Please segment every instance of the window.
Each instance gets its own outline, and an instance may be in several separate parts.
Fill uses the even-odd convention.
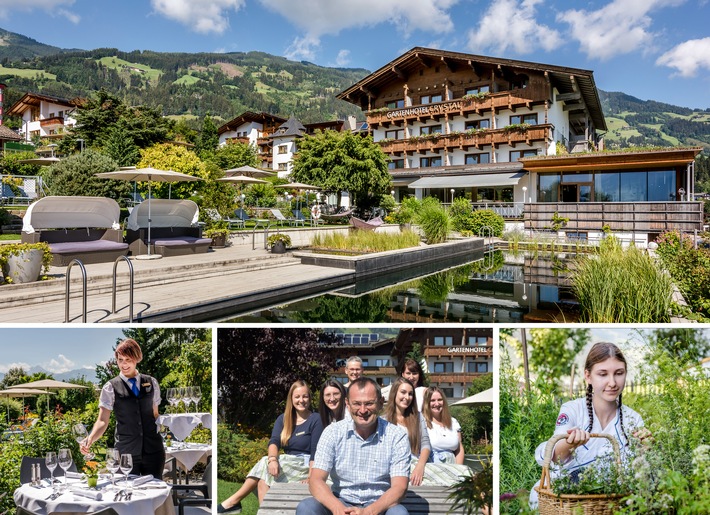
[[[442,166],[442,160],[441,156],[436,156],[433,157],[420,158],[420,167],[424,168],[429,167],[433,167]]]
[[[391,378],[389,377],[384,377],[386,378],[382,378],[381,386],[387,386],[391,384]]]
[[[392,170],[393,169],[403,169],[404,167],[404,159],[391,159],[388,164],[388,169]]]
[[[524,89],[528,86],[529,82],[529,77],[524,74],[520,74],[515,77],[510,83],[510,89]]]
[[[486,129],[490,128],[490,119],[482,119],[480,120],[474,120],[466,121],[465,126],[465,130],[480,129]]]
[[[571,241],[577,241],[586,242],[588,239],[588,233],[586,232],[566,232],[565,235],[566,238]]]
[[[521,158],[536,156],[537,154],[537,149],[528,149],[530,150],[514,151],[510,151],[510,161],[513,162],[517,161]]]
[[[285,154],[287,153],[288,147],[287,145],[278,145],[278,154]]]
[[[445,346],[443,345],[451,346],[453,343],[453,337],[451,336],[435,336],[434,339],[434,345],[437,346]]]
[[[469,336],[468,339],[468,344],[472,346],[486,346],[488,342],[488,341],[487,337],[483,336]]]
[[[480,153],[478,154],[469,154],[465,155],[465,164],[481,164],[490,163],[490,153]]]
[[[477,86],[466,89],[466,95],[475,95],[481,93],[486,93],[490,92],[490,86],[488,85],[481,85]]]
[[[434,95],[425,95],[421,97],[421,104],[428,104],[432,103],[441,102],[442,100],[442,96],[441,94],[438,94]]]
[[[545,174],[543,175],[539,175],[538,184],[538,202],[557,202],[559,194],[560,174]]]
[[[390,366],[390,360],[388,359],[376,359],[375,362],[377,363],[375,363],[377,367],[383,367]]]
[[[394,100],[386,102],[385,107],[389,109],[401,108],[404,107],[404,99],[396,99],[398,100]]]
[[[385,138],[388,139],[403,139],[404,137],[404,129],[399,129],[395,130],[387,130],[385,133]]]
[[[279,163],[278,166],[278,170],[281,171],[286,171],[287,169],[287,163]]]
[[[434,373],[452,373],[454,369],[453,366],[454,366],[453,362],[448,361],[446,362],[435,362],[434,365]]]
[[[362,364],[363,368],[367,367],[369,364],[369,360],[367,359],[362,359]]]
[[[484,373],[488,372],[488,363],[484,362],[469,362],[466,370],[470,373]]]
[[[538,113],[529,113],[531,114],[517,115],[510,115],[510,125],[524,123],[534,125],[538,123]]]
[[[454,392],[453,388],[440,388],[440,389],[445,396],[449,399],[453,398],[454,394]]]
[[[438,125],[426,126],[421,127],[420,130],[420,134],[422,135],[426,135],[438,133],[441,134],[442,132],[442,126],[443,125],[439,124]]]
[[[58,111],[57,117],[62,118],[64,115],[64,111]]]

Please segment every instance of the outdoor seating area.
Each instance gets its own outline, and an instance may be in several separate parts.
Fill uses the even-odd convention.
[[[52,255],[52,266],[67,266],[72,259],[80,259],[84,264],[111,261],[128,254],[129,245],[123,241],[123,235],[118,224],[120,209],[115,200],[101,197],[43,197],[29,206],[24,217],[21,238],[23,243],[48,242]]]

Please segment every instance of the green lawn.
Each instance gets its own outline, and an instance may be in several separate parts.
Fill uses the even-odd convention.
[[[188,74],[186,74],[174,81],[174,84],[183,85],[191,85],[201,81],[202,79],[199,78]]]
[[[241,483],[236,483],[218,480],[218,502],[221,502],[236,492],[241,485]],[[242,510],[241,515],[256,515],[259,506],[257,497],[252,492],[246,499],[242,501]]]
[[[20,234],[0,234],[0,241],[12,241],[14,240],[18,241],[21,239]]]
[[[153,82],[157,81],[162,73],[160,70],[154,69],[149,66],[130,62],[121,59],[117,57],[104,57],[97,61],[109,68],[114,68],[120,71],[124,70],[129,71],[129,70],[133,73],[139,73],[132,70],[131,69],[143,70],[143,75]]]
[[[11,68],[0,65],[0,75],[12,75],[23,78],[37,78],[41,73],[47,78],[52,80],[56,80],[56,75],[47,72],[43,70],[25,69]]]

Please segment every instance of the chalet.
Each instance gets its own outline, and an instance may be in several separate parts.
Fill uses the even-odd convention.
[[[602,153],[603,143],[600,136],[607,128],[592,72],[587,70],[416,47],[379,69],[336,96],[361,107],[367,116],[368,131],[390,157],[390,169],[396,198],[434,196],[446,203],[463,196],[475,207],[493,207],[508,218],[524,218],[526,230],[548,229],[554,212],[570,221],[560,231],[567,236],[584,239],[599,238],[606,227],[643,245],[665,229],[702,230],[702,204],[690,201],[694,190],[694,159],[701,148],[672,149],[644,152]]]
[[[29,142],[38,137],[50,139],[61,139],[66,131],[70,129],[76,124],[76,120],[71,116],[78,104],[78,99],[71,100],[35,93],[27,93],[8,110],[6,114],[12,116],[18,116],[22,118],[22,128],[21,132],[24,140]]]

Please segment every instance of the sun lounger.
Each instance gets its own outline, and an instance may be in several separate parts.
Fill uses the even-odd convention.
[[[286,223],[292,226],[302,225],[303,226],[306,220],[298,220],[294,218],[286,218],[283,214],[279,209],[270,209],[270,212],[279,223],[282,227]]]

